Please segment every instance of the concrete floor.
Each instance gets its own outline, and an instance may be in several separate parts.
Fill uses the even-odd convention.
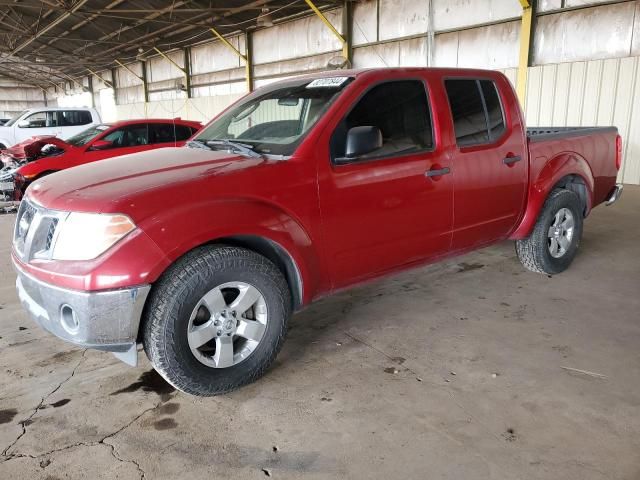
[[[612,207],[598,207],[587,221],[580,253],[569,272],[549,279],[523,270],[508,243],[331,297],[295,316],[289,338],[274,367],[262,380],[231,395],[203,400],[177,393],[153,372],[145,358],[138,369],[129,368],[106,353],[76,349],[39,330],[17,304],[9,258],[10,230],[14,215],[0,216],[0,448],[0,479],[133,478],[163,479],[240,478],[456,479],[639,479],[640,473],[640,187],[627,187],[621,202]]]

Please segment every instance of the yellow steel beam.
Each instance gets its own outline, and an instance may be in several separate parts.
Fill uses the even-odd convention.
[[[523,6],[520,35],[520,42],[519,61],[517,74],[516,89],[521,105],[525,106],[526,100],[526,89],[528,69],[533,15],[533,9],[527,0],[519,0]],[[529,6],[524,7],[525,4]]]
[[[523,9],[528,8],[532,7],[531,6],[530,2],[527,0],[519,0],[521,5]]]
[[[186,76],[186,72],[185,69],[175,62],[168,56],[159,49],[157,47],[153,47],[154,50],[164,58],[167,60],[177,68]]]
[[[233,52],[241,58],[246,61],[247,57],[243,54],[237,49],[226,39],[218,32],[213,28],[210,28],[210,30],[219,40],[223,42],[223,44],[233,51]]]
[[[348,58],[349,47],[347,41],[342,34],[340,34],[337,30],[326,17],[317,7],[312,0],[304,0],[312,10],[320,19],[330,30],[342,44],[342,52],[344,57]]]
[[[120,66],[125,69],[134,76],[143,82],[144,82],[144,80],[141,76],[137,74],[130,68],[126,65],[121,62],[117,59],[115,59],[115,63],[116,63]]]
[[[240,58],[245,62],[245,71],[247,86],[248,91],[251,92],[253,88],[252,70],[251,63],[251,57],[249,45],[249,33],[246,34],[246,42],[245,44],[246,54],[242,54],[239,50],[214,28],[210,26],[210,30],[214,36],[218,38],[224,45],[232,51]]]

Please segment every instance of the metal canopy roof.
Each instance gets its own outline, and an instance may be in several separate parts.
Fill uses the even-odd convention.
[[[25,83],[45,88],[66,81],[70,81],[89,74],[89,70],[98,71],[116,67],[115,59],[124,63],[134,61],[154,52],[154,47],[164,51],[212,40],[211,26],[223,35],[256,29],[258,19],[268,15],[275,21],[312,12],[304,0],[128,0],[0,0],[0,75]],[[316,5],[320,8],[335,6],[344,3],[339,0],[317,0]]]

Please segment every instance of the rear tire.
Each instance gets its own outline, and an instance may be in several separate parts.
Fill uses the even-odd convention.
[[[556,189],[551,192],[544,205],[533,230],[530,236],[526,239],[516,241],[516,252],[523,266],[534,272],[549,275],[561,273],[569,267],[577,253],[583,229],[583,216],[584,206],[576,193],[563,189]]]
[[[173,386],[186,393],[199,396],[211,396],[228,392],[258,379],[273,362],[284,341],[292,307],[291,296],[287,283],[279,269],[269,260],[254,252],[241,248],[225,246],[207,246],[194,249],[179,260],[164,274],[154,287],[144,313],[142,333],[145,352],[156,370]]]

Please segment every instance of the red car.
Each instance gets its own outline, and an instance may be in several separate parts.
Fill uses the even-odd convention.
[[[33,183],[17,215],[12,254],[20,300],[37,324],[71,343],[113,352],[131,365],[137,362],[137,343],[141,343],[154,368],[177,389],[201,396],[226,392],[259,378],[273,361],[285,337],[292,312],[328,294],[391,273],[463,253],[507,239],[515,240],[517,254],[526,269],[553,276],[569,268],[580,244],[584,219],[597,204],[616,202],[623,188],[615,183],[621,160],[621,139],[615,127],[551,128],[528,129],[510,81],[500,72],[466,69],[395,68],[321,73],[273,83],[246,96],[217,117],[182,148],[167,148],[73,169]],[[395,323],[393,316],[375,322],[378,328]]]
[[[202,123],[177,119],[149,119],[131,120],[94,126],[64,141],[53,137],[35,137],[3,151],[15,160],[28,162],[14,173],[14,200],[20,200],[29,184],[33,181],[44,176],[61,170],[96,161],[158,148],[182,146],[184,142],[201,128]],[[27,161],[31,158],[35,160]]]

